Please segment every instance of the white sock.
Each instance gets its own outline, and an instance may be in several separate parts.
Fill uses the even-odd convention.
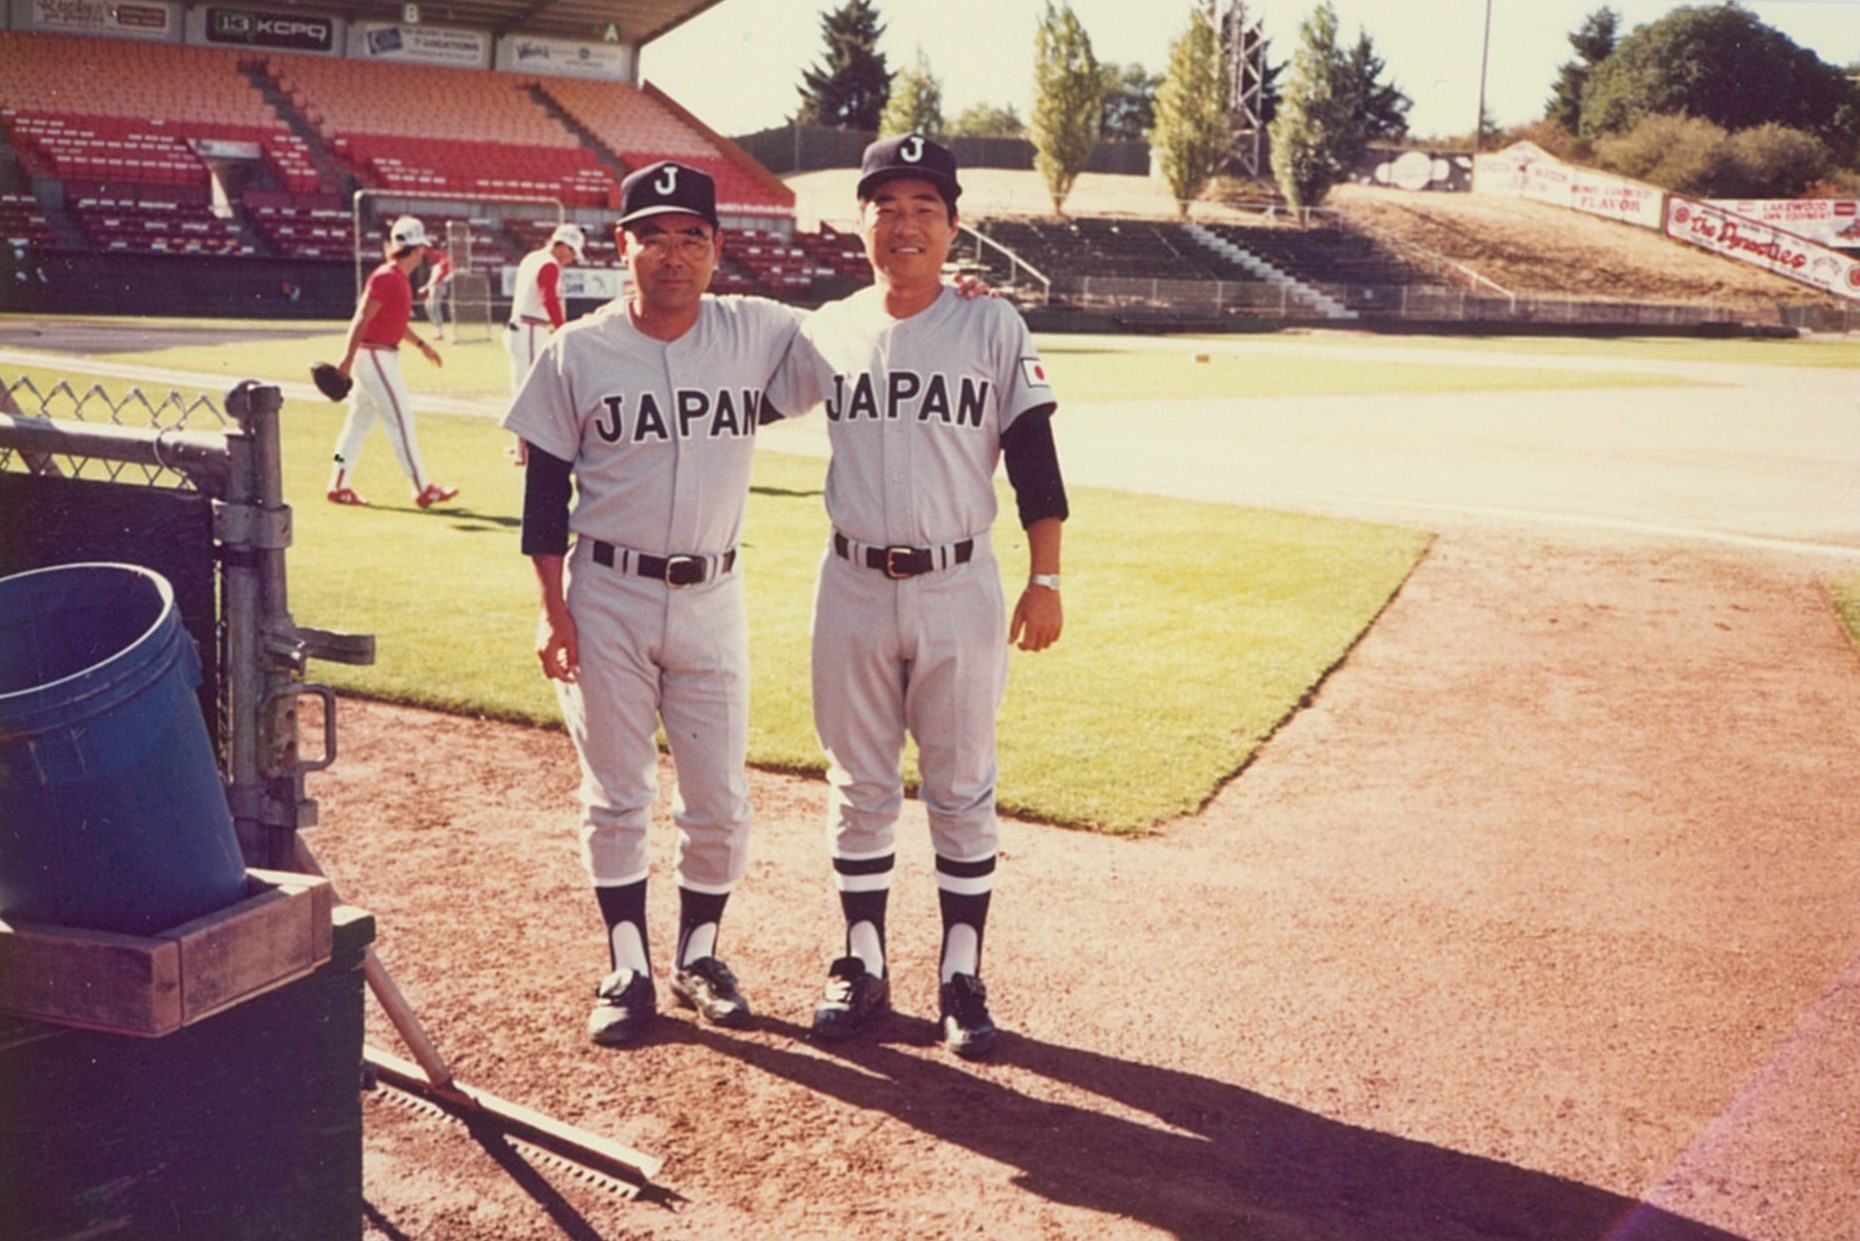
[[[944,949],[941,968],[941,981],[946,984],[957,973],[979,976],[979,938],[974,927],[965,923],[957,923],[950,927],[945,936]]]
[[[611,931],[611,939],[616,970],[630,970],[643,975],[650,976],[650,967],[639,930],[632,922],[623,921],[616,924]]]
[[[880,977],[884,976],[885,965],[884,954],[876,927],[872,922],[861,921],[848,929],[848,941],[851,954],[864,962],[869,973]]]

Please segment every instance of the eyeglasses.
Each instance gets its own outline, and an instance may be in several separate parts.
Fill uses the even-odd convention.
[[[640,248],[657,259],[665,259],[675,255],[687,261],[695,262],[711,254],[713,242],[712,237],[693,234],[673,234],[660,232],[634,238]]]

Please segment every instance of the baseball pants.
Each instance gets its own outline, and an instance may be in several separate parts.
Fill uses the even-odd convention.
[[[351,371],[355,382],[346,419],[336,444],[334,486],[349,486],[364,442],[377,422],[381,425],[403,471],[409,476],[416,492],[422,491],[427,483],[419,451],[408,390],[401,376],[398,353],[390,347],[365,345],[358,351]]]
[[[522,388],[537,355],[550,338],[551,328],[548,322],[540,320],[521,319],[510,322],[504,334],[504,342],[509,362],[510,391],[514,395]]]
[[[648,831],[657,785],[658,749],[654,735],[662,720],[678,783],[672,814],[679,833],[674,866],[679,884],[700,892],[728,893],[743,873],[752,818],[745,767],[748,730],[748,651],[741,573],[736,571],[682,589],[594,562],[589,539],[581,539],[569,559],[567,601],[578,634],[579,674],[574,683],[556,682],[559,702],[582,767],[582,858],[595,887],[616,886],[647,878],[650,870]]]
[[[921,788],[935,853],[953,861],[981,860],[997,850],[995,725],[1007,677],[1006,613],[997,564],[985,535],[976,539],[973,559],[964,564],[902,580],[841,557],[829,546],[820,574],[812,626],[812,688],[816,728],[829,764],[828,832],[834,858],[873,858],[892,853],[903,794],[900,764],[908,734],[918,742]]]

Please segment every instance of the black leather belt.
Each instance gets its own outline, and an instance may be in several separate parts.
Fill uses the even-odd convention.
[[[895,546],[891,547],[864,547],[864,566],[882,572],[894,580],[906,579],[949,565],[967,563],[973,557],[974,539],[966,539],[949,546],[949,560],[943,565],[939,565],[936,549]],[[851,542],[836,530],[833,544],[836,554],[845,559],[853,560]]]
[[[659,581],[672,588],[701,584],[711,576],[709,557],[688,555],[661,557],[643,553],[628,553],[604,541],[594,540],[592,558],[603,567],[614,568],[618,557],[630,556],[633,572],[640,576]],[[716,558],[718,566],[716,575],[720,576],[729,572],[737,555],[733,549]]]

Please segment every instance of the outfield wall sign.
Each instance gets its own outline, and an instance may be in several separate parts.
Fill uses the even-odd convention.
[[[332,19],[309,15],[229,8],[208,7],[203,36],[211,43],[325,53],[333,51],[335,46],[335,24]]]
[[[175,40],[181,28],[181,6],[159,0],[145,0],[135,3],[100,0],[33,0],[24,10],[25,24],[36,30],[101,34],[118,37],[165,41]]]
[[[1819,243],[1703,201],[1669,193],[1667,197],[1665,234],[1719,255],[1747,263],[1850,300],[1860,301],[1860,263]]]
[[[635,49],[628,44],[610,44],[512,34],[498,40],[495,55],[495,67],[500,70],[629,82],[633,80]]]
[[[603,302],[612,301],[629,287],[627,273],[621,269],[575,265],[560,272],[560,294],[563,299],[596,299]],[[506,265],[500,271],[502,295],[507,298],[513,297],[515,292],[516,265]]]
[[[1844,199],[1756,200],[1741,199],[1737,200],[1709,200],[1712,206],[1777,227],[1828,246],[1853,249],[1860,248],[1860,200]]]
[[[354,23],[349,28],[348,55],[365,60],[393,61],[480,68],[490,68],[491,43],[488,32],[434,26],[376,23]]]

